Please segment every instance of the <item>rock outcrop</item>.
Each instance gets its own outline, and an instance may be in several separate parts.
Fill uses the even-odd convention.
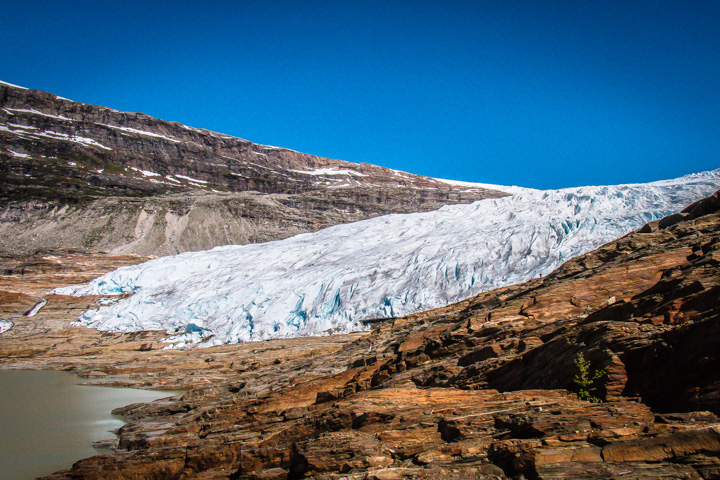
[[[355,479],[658,478],[714,479],[720,477],[720,336],[720,192],[709,198],[567,263],[548,276],[490,292],[444,308],[374,323],[372,331],[346,336],[282,340],[179,351],[162,350],[161,332],[119,334],[69,327],[69,320],[89,303],[86,297],[46,296],[47,304],[32,318],[21,313],[35,301],[18,297],[4,307],[4,315],[16,325],[0,336],[0,363],[3,368],[64,368],[105,384],[188,389],[186,395],[117,410],[132,421],[120,430],[116,454],[91,457],[47,478]],[[595,386],[602,403],[581,401],[575,393],[576,358],[581,351],[593,369],[608,371]],[[25,289],[17,265],[7,269],[6,281]],[[76,260],[75,271],[86,268]]]
[[[129,113],[67,100],[45,92],[16,87],[0,82],[0,256],[24,256],[67,248],[79,248],[84,251],[164,255],[228,244],[244,244],[279,239],[333,225],[390,213],[403,213],[434,210],[444,205],[506,195],[502,192],[469,186],[461,186],[364,163],[359,164],[324,158],[276,147],[255,144],[242,139],[160,120],[141,113]]]

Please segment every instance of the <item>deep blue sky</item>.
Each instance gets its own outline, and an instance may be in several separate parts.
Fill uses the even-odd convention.
[[[46,91],[78,101],[134,111],[238,136],[252,141],[355,162],[368,162],[435,177],[543,188],[652,181],[720,167],[720,2],[715,0],[529,1],[204,1],[33,1],[0,0],[0,80]]]

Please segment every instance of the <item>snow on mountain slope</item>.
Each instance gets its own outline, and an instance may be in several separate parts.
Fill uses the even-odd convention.
[[[98,329],[114,331],[163,330],[178,334],[179,345],[201,342],[205,345],[358,330],[363,319],[397,316],[441,306],[490,289],[519,282],[551,271],[570,258],[588,251],[662,216],[672,213],[720,188],[720,170],[649,184],[571,188],[545,191],[527,190],[508,197],[478,201],[473,204],[448,206],[434,212],[384,216],[264,244],[218,247],[210,251],[186,253],[120,269],[99,278],[88,285],[58,289],[54,293],[80,295],[108,295],[134,292],[130,297],[85,313],[77,323]]]
[[[507,186],[492,184],[473,182],[451,180],[439,178],[432,179],[449,185],[476,188],[482,188],[501,191],[506,193],[513,194],[523,193],[531,191],[538,191],[537,189],[515,186]]]

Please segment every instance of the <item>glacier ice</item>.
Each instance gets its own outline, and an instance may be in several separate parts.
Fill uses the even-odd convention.
[[[207,345],[353,331],[363,328],[360,320],[398,316],[449,304],[480,292],[515,283],[550,272],[570,258],[597,247],[651,221],[677,211],[720,188],[720,169],[670,180],[644,184],[581,187],[546,191],[517,189],[513,196],[483,200],[467,205],[446,206],[434,212],[390,215],[334,227],[280,241],[241,246],[228,246],[156,259],[139,265],[120,268],[85,285],[56,289],[53,293],[77,295],[107,295],[133,293],[129,298],[85,312],[76,323],[101,330],[118,331],[161,330],[177,335],[181,345]]]

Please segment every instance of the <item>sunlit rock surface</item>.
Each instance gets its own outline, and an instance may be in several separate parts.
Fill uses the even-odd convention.
[[[270,479],[494,479],[529,478],[547,479],[668,478],[711,479],[720,477],[720,335],[720,194],[716,195],[568,262],[548,275],[478,295],[453,305],[375,324],[374,331],[350,337],[338,336],[287,339],[184,350],[161,350],[161,344],[140,344],[159,339],[155,332],[111,333],[68,326],[72,315],[61,316],[62,305],[80,304],[82,297],[48,295],[48,304],[31,321],[25,320],[0,336],[0,363],[4,366],[59,365],[108,382],[137,382],[149,386],[184,386],[191,390],[180,398],[118,410],[133,422],[121,430],[116,454],[88,458],[49,479],[137,478]],[[591,361],[592,369],[606,369],[609,374],[594,386],[602,404],[580,401],[574,393],[575,358],[580,351]],[[64,328],[49,336],[30,326],[52,320]],[[41,353],[33,345],[48,346]]]

